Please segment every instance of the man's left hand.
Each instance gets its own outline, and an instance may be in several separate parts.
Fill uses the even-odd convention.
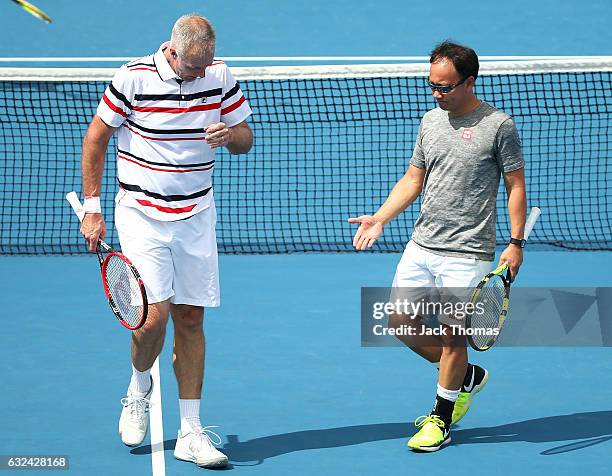
[[[225,123],[221,122],[212,124],[205,128],[205,132],[207,133],[206,140],[209,146],[213,149],[220,147],[226,146],[230,143],[232,131]]]
[[[523,260],[523,249],[511,243],[501,254],[498,266],[502,265],[503,263],[507,263],[509,267],[511,275],[511,279],[513,282],[517,275]]]

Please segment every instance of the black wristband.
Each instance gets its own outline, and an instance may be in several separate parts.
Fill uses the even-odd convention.
[[[519,246],[520,248],[524,248],[526,244],[526,240],[524,239],[519,239],[513,238],[511,237],[508,244],[511,244]]]

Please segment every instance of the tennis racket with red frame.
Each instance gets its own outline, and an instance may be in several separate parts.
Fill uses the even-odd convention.
[[[146,291],[142,280],[137,270],[128,258],[121,253],[114,250],[102,240],[99,240],[96,252],[100,263],[103,286],[109,304],[116,317],[122,325],[131,330],[135,330],[141,327],[146,321],[148,306]],[[66,198],[81,222],[85,213],[75,191],[66,194]]]

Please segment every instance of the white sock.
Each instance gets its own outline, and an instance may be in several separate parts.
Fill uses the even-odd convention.
[[[455,390],[451,390],[444,388],[438,384],[437,387],[437,395],[444,399],[448,401],[455,402],[457,399],[460,392],[460,389]]]
[[[132,369],[133,371],[130,383],[129,388],[130,393],[138,394],[142,395],[145,394],[149,391],[151,384],[150,369],[140,372],[132,364]]]
[[[200,416],[199,417],[200,409],[200,399],[179,399],[179,404],[181,423],[181,434],[186,434],[192,432],[194,428],[201,427]]]

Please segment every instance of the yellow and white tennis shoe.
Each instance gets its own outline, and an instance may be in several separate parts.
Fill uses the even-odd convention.
[[[443,446],[449,444],[451,440],[449,429],[446,428],[444,422],[436,415],[419,416],[415,422],[415,426],[421,429],[409,440],[407,444],[411,449],[419,451],[431,452],[439,450]]]
[[[456,424],[465,416],[469,409],[475,396],[486,386],[490,375],[486,369],[481,369],[484,371],[484,375],[478,384],[474,383],[475,370],[472,374],[472,379],[470,384],[464,389],[467,391],[461,391],[456,399],[454,406],[451,425]]]

